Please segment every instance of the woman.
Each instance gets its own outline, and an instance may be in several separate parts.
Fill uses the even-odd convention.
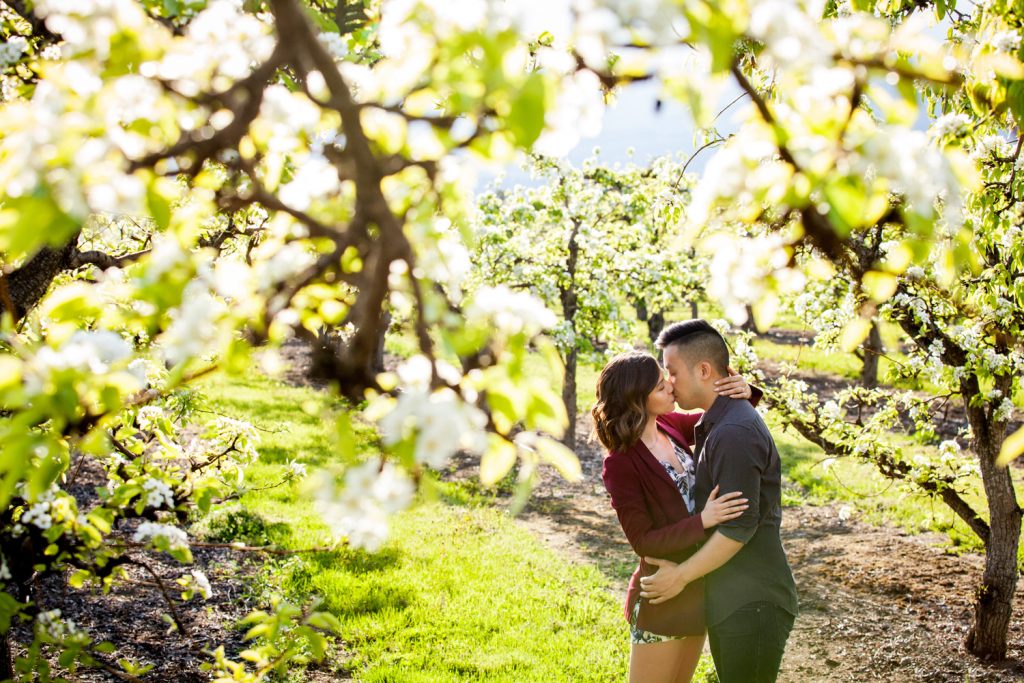
[[[685,683],[691,680],[705,642],[703,581],[694,582],[675,598],[654,606],[639,598],[640,576],[654,573],[658,569],[643,562],[644,555],[681,562],[695,552],[707,529],[741,515],[748,506],[738,491],[719,496],[716,487],[703,510],[697,515],[693,504],[694,464],[692,453],[694,426],[703,414],[674,412],[673,388],[657,360],[647,353],[635,352],[618,355],[604,367],[598,381],[597,402],[592,411],[598,438],[608,450],[602,477],[621,525],[640,562],[630,581],[625,610],[631,633],[630,683]],[[715,390],[725,396],[750,399],[753,391],[741,376],[721,380]]]

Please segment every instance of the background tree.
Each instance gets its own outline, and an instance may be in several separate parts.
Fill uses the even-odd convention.
[[[679,220],[686,191],[680,165],[663,157],[649,168],[600,166],[594,159],[577,169],[550,159],[536,159],[532,170],[544,184],[486,193],[480,199],[474,277],[480,282],[505,284],[511,288],[533,292],[562,317],[553,332],[564,367],[562,399],[570,422],[563,443],[574,448],[577,398],[576,376],[579,360],[595,356],[597,340],[634,338],[633,321],[619,312],[627,302],[642,306],[652,336],[657,337],[651,318],[664,320],[664,313],[697,296],[705,262],[675,248],[672,230]]]

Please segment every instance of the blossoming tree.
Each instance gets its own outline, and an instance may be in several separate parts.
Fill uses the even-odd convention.
[[[627,303],[644,307],[648,320],[699,296],[706,272],[706,261],[678,248],[675,229],[692,181],[683,175],[683,165],[668,158],[657,159],[648,169],[634,166],[606,167],[591,159],[578,169],[552,159],[536,158],[532,169],[543,185],[490,191],[480,198],[476,232],[474,279],[482,283],[501,283],[513,289],[531,292],[562,316],[552,332],[564,366],[562,399],[570,422],[563,443],[574,448],[577,399],[576,376],[580,356],[593,356],[595,341],[632,339],[634,321],[620,312]]]

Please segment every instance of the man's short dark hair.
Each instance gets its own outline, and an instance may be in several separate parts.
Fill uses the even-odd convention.
[[[704,319],[692,319],[674,323],[664,328],[656,341],[656,346],[660,351],[670,346],[676,346],[680,353],[684,354],[691,365],[701,361],[708,361],[716,371],[723,375],[728,375],[729,357],[729,349],[722,335]]]

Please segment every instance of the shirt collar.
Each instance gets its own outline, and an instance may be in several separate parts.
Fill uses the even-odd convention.
[[[694,428],[699,428],[703,431],[710,430],[712,426],[724,416],[730,403],[731,399],[725,396],[718,395],[711,407],[702,415]]]

